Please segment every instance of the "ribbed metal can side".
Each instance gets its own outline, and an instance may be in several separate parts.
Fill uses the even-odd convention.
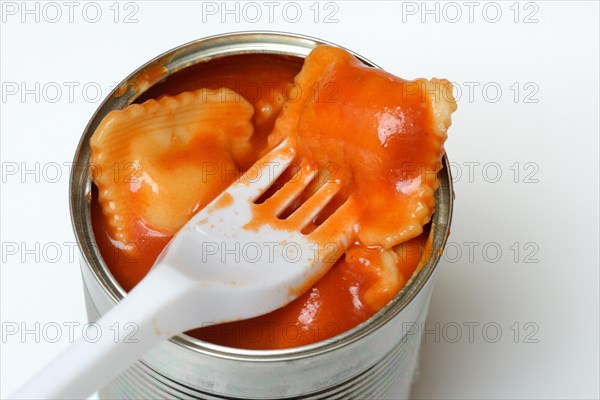
[[[401,321],[396,340],[381,344],[374,348],[372,344],[359,344],[360,350],[366,352],[373,351],[384,354],[371,366],[365,364],[363,369],[354,376],[341,381],[335,379],[330,379],[328,387],[322,388],[314,382],[323,381],[316,376],[313,382],[305,382],[306,393],[286,397],[285,393],[280,392],[271,397],[265,397],[260,394],[270,391],[279,375],[286,375],[291,372],[271,367],[263,377],[264,390],[246,394],[231,395],[215,390],[215,385],[202,383],[202,379],[182,379],[162,374],[160,366],[154,365],[152,352],[136,363],[116,379],[100,391],[100,399],[166,398],[197,399],[285,399],[404,399],[409,397],[418,362],[418,354],[421,342],[420,335],[407,334],[406,324],[421,324],[425,320],[427,308],[422,306],[418,316],[410,321]],[[84,289],[89,319],[94,322],[101,316],[87,287]],[[232,364],[222,372],[236,373],[243,377],[244,367],[232,360]],[[421,301],[428,303],[431,292],[431,286],[420,293]],[[341,358],[337,363],[345,363]],[[315,376],[320,368],[315,368]]]

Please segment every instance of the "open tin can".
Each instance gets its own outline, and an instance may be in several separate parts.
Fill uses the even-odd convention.
[[[204,342],[184,334],[173,337],[148,353],[100,392],[100,397],[110,399],[124,398],[277,399],[393,399],[408,398],[416,374],[421,337],[413,331],[425,320],[432,290],[435,269],[448,236],[452,210],[453,193],[448,159],[444,156],[443,167],[438,176],[440,185],[436,193],[436,206],[431,229],[432,250],[427,260],[406,285],[385,307],[365,322],[331,339],[305,346],[282,350],[257,351],[236,349]],[[335,45],[316,39],[297,35],[266,32],[246,32],[221,35],[198,40],[174,49],[145,64],[121,83],[100,106],[84,131],[73,162],[83,168],[74,168],[70,186],[71,216],[81,255],[81,267],[89,320],[95,321],[123,298],[126,293],[111,274],[100,253],[94,237],[91,214],[91,196],[92,188],[89,169],[90,155],[89,141],[96,128],[107,113],[131,104],[150,88],[171,75],[197,64],[223,57],[242,54],[270,54],[304,58],[319,44]],[[373,63],[355,54],[365,64],[376,67]],[[144,79],[144,87],[134,85]]]

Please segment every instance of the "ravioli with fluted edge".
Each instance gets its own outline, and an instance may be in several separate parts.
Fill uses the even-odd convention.
[[[345,50],[328,46],[320,46],[313,50],[306,59],[302,69],[295,79],[297,89],[293,100],[286,103],[268,140],[273,147],[286,137],[292,138],[300,153],[318,161],[322,167],[334,172],[346,185],[346,193],[354,193],[361,199],[362,213],[357,230],[357,239],[364,245],[388,248],[419,235],[424,225],[430,220],[435,204],[434,194],[438,184],[437,173],[441,168],[441,162],[451,114],[456,108],[450,83],[443,79],[406,81],[382,70],[366,66]]]
[[[108,220],[114,239],[126,244],[136,242],[136,232],[141,224],[162,234],[172,235],[191,218],[194,213],[206,205],[233,182],[238,171],[237,160],[246,157],[251,150],[250,139],[253,133],[252,119],[254,107],[231,89],[208,90],[202,89],[131,105],[124,109],[110,112],[101,122],[91,139],[91,163],[99,172],[94,173],[94,181],[98,188],[98,200]],[[214,171],[229,171],[214,179]]]

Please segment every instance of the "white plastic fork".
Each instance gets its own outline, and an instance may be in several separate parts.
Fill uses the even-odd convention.
[[[316,171],[303,162],[293,178],[262,204],[254,203],[296,159],[296,152],[284,142],[260,160],[221,195],[197,214],[177,233],[158,258],[150,272],[128,295],[97,322],[92,340],[80,338],[15,394],[12,398],[40,399],[85,398],[108,383],[145,353],[166,339],[185,331],[211,323],[216,323],[249,318],[267,313],[283,306],[295,299],[333,265],[351,243],[354,221],[354,198],[350,198],[311,233],[304,235],[300,231],[314,219],[340,189],[342,183],[332,178],[287,219],[277,218],[315,177]],[[132,326],[138,329],[132,336]]]

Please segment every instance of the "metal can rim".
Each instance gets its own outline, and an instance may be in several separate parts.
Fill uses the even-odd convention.
[[[248,53],[265,53],[304,57],[316,46],[325,44],[344,48],[336,44],[308,36],[292,33],[268,31],[242,31],[220,34],[195,40],[169,50],[147,62],[133,72],[118,85],[99,106],[85,128],[75,153],[70,182],[70,213],[73,228],[80,251],[87,267],[114,304],[123,299],[126,293],[111,274],[95,244],[90,212],[91,182],[88,168],[90,156],[89,140],[98,124],[109,111],[126,106],[144,91],[134,93],[129,85],[147,69],[161,63],[169,68],[167,76],[195,63],[188,52],[204,46],[205,53],[202,60],[206,61],[214,57]],[[232,348],[201,341],[184,334],[168,339],[173,343],[193,351],[225,359],[249,362],[269,362],[304,358],[330,352],[359,340],[386,323],[405,308],[418,294],[431,277],[439,260],[450,231],[454,195],[448,157],[444,154],[442,161],[443,168],[438,174],[440,185],[436,192],[436,208],[432,218],[432,253],[427,261],[388,304],[373,316],[355,327],[330,339],[308,345],[278,350],[251,350]],[[379,66],[350,50],[346,49],[366,64],[378,68]]]

